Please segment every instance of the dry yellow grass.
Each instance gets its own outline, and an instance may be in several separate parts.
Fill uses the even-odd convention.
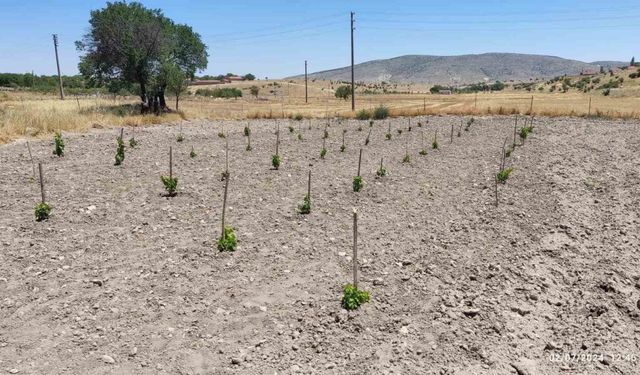
[[[45,136],[57,130],[70,131],[81,131],[94,127],[108,127],[135,126],[178,121],[182,119],[236,119],[292,117],[297,114],[307,117],[352,117],[356,114],[351,111],[351,103],[334,97],[333,90],[338,84],[325,81],[309,82],[309,103],[304,103],[304,81],[256,81],[225,85],[242,88],[245,97],[238,99],[218,99],[189,96],[180,102],[181,111],[159,116],[139,114],[136,106],[137,98],[79,98],[69,97],[62,102],[52,95],[39,95],[16,92],[0,93],[0,142],[6,142],[18,138],[32,136]],[[589,101],[591,97],[591,115],[616,118],[640,118],[640,95],[635,86],[616,95],[604,96],[597,92],[586,94],[574,91],[563,93],[533,92],[507,90],[503,92],[475,94],[433,95],[415,91],[425,91],[426,87],[414,86],[404,88],[412,93],[395,94],[357,95],[356,109],[372,109],[380,105],[388,106],[391,116],[437,115],[443,114],[474,115],[495,114],[500,115],[517,114],[528,114],[533,94],[533,114],[539,116],[586,116],[589,112]],[[247,89],[252,85],[260,87],[259,98],[251,97]]]

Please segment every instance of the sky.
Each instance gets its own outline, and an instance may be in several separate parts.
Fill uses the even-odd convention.
[[[640,0],[618,0],[614,2],[585,0],[475,1],[466,0],[448,1],[435,0],[393,1],[362,0],[358,1],[336,0],[309,1],[293,0],[229,0],[225,1],[197,0],[184,1],[166,0],[141,0],[146,7],[163,9],[165,15],[178,23],[186,23],[199,33],[209,52],[209,67],[199,74],[252,73],[259,78],[279,78],[304,73],[304,61],[308,59],[309,73],[350,65],[349,12],[355,12],[355,63],[410,54],[429,55],[455,55],[494,52],[507,52],[551,55],[588,62],[602,60],[629,61],[635,54],[640,60]],[[0,38],[0,72],[54,74],[56,70],[52,34],[58,34],[61,69],[64,75],[76,74],[79,55],[73,43],[88,31],[90,11],[104,7],[107,2],[92,0],[34,0],[28,1],[0,0],[1,33]]]

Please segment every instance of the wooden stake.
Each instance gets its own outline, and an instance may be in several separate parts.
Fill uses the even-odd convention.
[[[361,168],[362,152],[362,148],[360,148],[359,156],[358,169],[357,176],[360,176]]]
[[[514,128],[513,143],[513,147],[515,150],[516,142],[517,125],[517,116],[516,114]]]
[[[453,141],[454,128],[454,124],[451,124],[451,128],[450,143],[454,142]]]
[[[38,164],[39,173],[39,177],[41,190],[41,203],[45,203],[45,191],[44,186],[43,171],[42,164],[40,161]]]
[[[125,139],[123,137],[124,132],[124,128],[121,128],[120,135],[120,140],[121,140]]]
[[[170,146],[169,159],[169,177],[172,178],[172,146]]]
[[[276,143],[275,154],[278,155],[279,147],[279,124],[277,125],[276,138]]]
[[[384,168],[383,167],[383,156],[381,159],[380,165],[380,169]]]
[[[354,207],[353,214],[353,284],[356,289],[358,288],[358,276],[357,255],[357,222],[358,218],[356,209]]]
[[[503,145],[502,152],[501,169],[499,170],[503,170],[505,165],[506,157],[506,148],[507,138],[505,138]]]
[[[32,169],[34,181],[36,178],[36,172],[34,160],[33,158],[31,149],[29,141],[27,141],[28,150],[32,166]]]
[[[592,99],[593,98],[589,97],[588,115],[588,117],[590,117],[591,109],[591,103]]]
[[[342,136],[342,145],[344,148],[345,142],[345,134],[343,131]]]
[[[532,114],[532,110],[533,106],[534,97],[532,94],[531,99],[529,113],[530,114]]]
[[[225,228],[225,216],[226,208],[227,196],[228,186],[230,178],[230,177],[227,173],[227,177],[225,180],[225,186],[223,200],[222,216],[221,221],[221,238],[224,238]]]
[[[229,167],[228,157],[228,153],[229,149],[228,144],[228,137],[225,137],[225,173],[228,177],[228,172],[229,170],[228,165]]]
[[[311,184],[311,170],[309,170],[308,177],[308,185],[307,196],[309,199],[310,201]]]

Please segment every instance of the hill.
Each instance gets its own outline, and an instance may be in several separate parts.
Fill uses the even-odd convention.
[[[355,65],[356,80],[362,82],[380,82],[446,84],[461,84],[485,81],[528,81],[538,79],[546,79],[558,76],[579,74],[583,69],[600,69],[598,64],[589,63],[552,56],[508,53],[486,53],[471,55],[449,56],[407,55],[388,59],[369,61]],[[350,66],[313,73],[308,76],[313,79],[342,80],[346,81],[350,80]],[[617,62],[607,61],[605,69]],[[289,78],[301,78],[301,75]],[[627,65],[620,61],[619,65]]]

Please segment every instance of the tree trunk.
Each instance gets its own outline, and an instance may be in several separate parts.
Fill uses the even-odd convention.
[[[176,94],[176,111],[179,111],[179,96],[180,95]]]

